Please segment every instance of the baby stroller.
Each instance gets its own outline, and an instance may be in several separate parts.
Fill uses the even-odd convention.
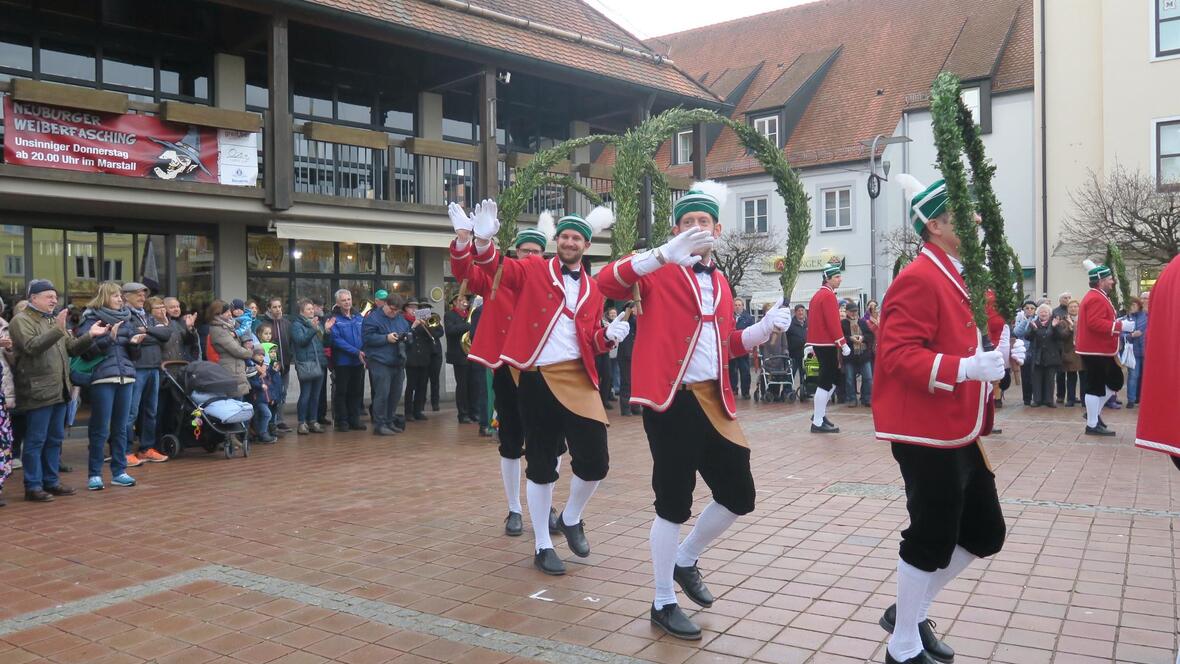
[[[220,445],[226,458],[231,458],[239,449],[244,457],[249,457],[250,442],[248,426],[253,415],[253,407],[229,395],[235,393],[238,387],[237,379],[224,368],[213,362],[165,361],[161,366],[163,376],[177,406],[171,432],[161,437],[162,452],[171,457],[178,457],[186,448],[201,447],[208,453],[215,453]],[[222,413],[225,417],[221,418],[213,413]]]
[[[796,399],[792,386],[792,365],[789,356],[769,353],[764,346],[759,346],[758,351],[761,368],[757,385],[755,389],[754,399],[769,402],[782,402],[786,400],[792,402]]]

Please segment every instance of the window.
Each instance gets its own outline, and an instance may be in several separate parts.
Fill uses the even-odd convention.
[[[1156,39],[1155,52],[1156,57],[1163,57],[1175,55],[1180,55],[1180,0],[1156,0],[1155,29],[1155,35]]]
[[[842,187],[840,188],[826,189],[821,191],[822,209],[822,231],[850,230],[852,226],[851,205],[851,187]]]
[[[981,134],[987,134],[991,132],[991,106],[990,102],[991,92],[991,82],[986,80],[962,89],[961,94],[961,99],[970,111]]]
[[[1159,189],[1180,189],[1180,120],[1161,122],[1156,125],[1156,150],[1157,160],[1156,169]]]
[[[693,141],[693,131],[678,132],[676,137],[675,152],[673,164],[685,164],[692,161]]]
[[[970,111],[975,122],[978,126],[980,117],[980,87],[963,88],[961,92],[961,97],[964,103]]]
[[[759,197],[743,200],[743,232],[748,234],[768,232],[767,197]]]
[[[754,119],[754,129],[768,138],[777,145],[780,145],[779,140],[779,119],[777,115],[772,115]]]

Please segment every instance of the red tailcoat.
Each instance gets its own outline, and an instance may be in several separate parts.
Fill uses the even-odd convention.
[[[484,298],[483,310],[481,314],[478,329],[473,339],[468,359],[491,369],[496,369],[502,365],[503,361],[500,356],[507,336],[508,328],[512,321],[516,298],[514,291],[508,288],[502,283],[497,287],[494,300],[491,295],[494,276],[490,276],[482,269],[473,269],[475,256],[472,242],[468,244],[464,251],[457,251],[453,241],[451,247],[451,265],[452,273],[457,280],[468,279],[468,290]]]
[[[808,325],[806,343],[813,346],[834,346],[841,347],[846,344],[843,334],[837,299],[834,290],[825,284],[815,294],[811,299],[808,311]]]
[[[1177,387],[1180,383],[1180,351],[1175,340],[1174,331],[1180,328],[1180,255],[1164,269],[1151,292],[1149,313],[1152,332],[1145,341],[1136,445],[1141,448],[1161,451],[1180,457],[1180,420],[1177,416]]]
[[[664,266],[640,279],[632,266],[633,254],[607,265],[596,275],[599,285],[606,296],[620,301],[632,298],[632,284],[639,282],[643,310],[642,333],[637,335],[632,356],[631,403],[648,407],[662,413],[670,406],[701,335],[706,318],[702,310],[700,287],[693,270],[676,265]],[[726,415],[736,420],[735,400],[728,377],[728,359],[748,354],[741,341],[742,331],[736,330],[731,291],[728,281],[719,270],[712,273],[715,303],[713,320],[719,359],[718,373]]]
[[[972,380],[956,383],[960,361],[975,354],[981,338],[973,319],[965,284],[946,253],[932,244],[927,244],[916,259],[903,270],[887,289],[881,311],[874,376],[872,407],[876,437],[883,440],[937,447],[962,447],[990,432],[990,385]]]
[[[515,306],[500,356],[508,364],[522,370],[533,367],[560,316],[565,315],[565,292],[560,260],[556,257],[547,260],[536,255],[527,258],[504,260],[500,288],[507,287],[517,294]],[[598,384],[595,356],[609,351],[612,344],[606,339],[602,321],[604,298],[593,278],[585,273],[578,281],[580,291],[573,314],[583,366],[596,389]],[[493,277],[497,269],[499,251],[493,246],[483,256],[477,256],[475,263],[488,277]]]
[[[1122,321],[1116,321],[1116,312],[1107,294],[1097,288],[1091,288],[1084,297],[1080,306],[1076,332],[1075,349],[1078,354],[1113,356],[1117,355],[1119,336],[1122,330]]]

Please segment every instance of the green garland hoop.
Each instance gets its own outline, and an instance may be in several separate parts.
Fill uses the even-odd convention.
[[[938,154],[937,164],[946,183],[948,206],[960,245],[960,258],[964,267],[963,278],[970,296],[973,318],[979,330],[987,336],[986,291],[992,287],[996,292],[998,310],[1002,291],[1006,297],[1007,306],[1011,307],[1011,292],[1010,263],[1003,231],[1003,223],[990,181],[994,168],[986,159],[973,121],[961,98],[960,79],[948,72],[942,72],[935,80],[930,97],[934,136]],[[983,222],[985,239],[992,248],[991,274],[985,269],[986,249],[979,239],[974,218],[975,211],[963,158],[966,149],[975,177],[976,194],[981,196],[981,219],[985,210],[988,216]],[[969,121],[970,131],[965,126]]]
[[[752,127],[710,110],[675,108],[653,117],[626,133],[619,143],[615,167],[615,187],[616,221],[612,237],[612,255],[619,257],[631,251],[636,241],[636,225],[639,215],[639,192],[643,175],[652,172],[653,157],[663,143],[675,136],[676,132],[699,123],[715,123],[725,125],[734,131],[741,142],[761,164],[775,182],[777,191],[786,204],[788,216],[788,234],[784,265],[780,278],[785,300],[789,299],[793,291],[811,229],[809,198],[805,192],[798,174],[789,164],[780,148]],[[650,241],[654,245],[665,240],[670,230],[667,222],[671,211],[663,212],[660,207],[663,201],[671,202],[666,194],[656,198],[656,222],[653,226]],[[653,197],[655,197],[656,180],[653,176]]]
[[[1110,268],[1115,278],[1116,284],[1109,295],[1115,310],[1129,309],[1131,296],[1129,283],[1126,276],[1126,268],[1121,250],[1116,243],[1108,243],[1104,264]]]

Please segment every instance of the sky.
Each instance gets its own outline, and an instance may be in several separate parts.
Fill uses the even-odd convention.
[[[642,39],[653,37],[806,3],[812,0],[585,0],[590,4]]]

